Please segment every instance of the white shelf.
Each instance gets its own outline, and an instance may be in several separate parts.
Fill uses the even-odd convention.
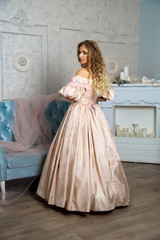
[[[147,84],[137,83],[134,83],[130,84],[119,84],[121,85],[116,84],[112,84],[112,87],[160,87],[160,83]]]

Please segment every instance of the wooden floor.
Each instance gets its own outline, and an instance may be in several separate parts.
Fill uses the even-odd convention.
[[[111,212],[95,213],[84,214],[74,213],[48,205],[35,194],[35,189],[31,189],[20,199],[9,206],[4,208],[0,215],[0,240],[160,240],[160,165],[132,163],[123,163],[124,169],[129,183],[131,198],[131,202],[129,207],[122,208],[118,208]]]

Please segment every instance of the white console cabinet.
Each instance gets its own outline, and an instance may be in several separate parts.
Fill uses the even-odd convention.
[[[118,86],[117,84],[112,84],[112,88],[116,93],[116,97],[112,101],[100,102],[99,101],[99,105],[102,109],[109,123],[114,136],[119,153],[122,161],[153,163],[160,164],[160,85],[144,84],[126,84]],[[125,134],[116,136],[117,134],[115,130],[119,127],[124,130],[129,129],[133,130],[132,124],[135,124],[138,129],[135,130],[141,132],[143,129],[147,130],[147,134],[142,136],[137,134],[136,136]]]

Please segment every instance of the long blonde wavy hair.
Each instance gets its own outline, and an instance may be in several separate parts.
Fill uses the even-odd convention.
[[[103,95],[106,89],[110,86],[111,82],[111,80],[108,75],[104,61],[100,50],[97,43],[95,41],[91,40],[86,40],[84,41],[79,43],[77,47],[77,55],[79,60],[79,50],[82,45],[84,45],[87,49],[88,50],[87,57],[87,66],[82,65],[82,67],[85,67],[89,72],[89,78],[93,73],[92,79],[93,77],[93,86],[97,96],[99,96]]]

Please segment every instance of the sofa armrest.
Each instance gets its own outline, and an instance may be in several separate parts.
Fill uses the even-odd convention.
[[[4,149],[3,146],[0,146],[0,181],[4,181],[7,180],[7,162]]]

